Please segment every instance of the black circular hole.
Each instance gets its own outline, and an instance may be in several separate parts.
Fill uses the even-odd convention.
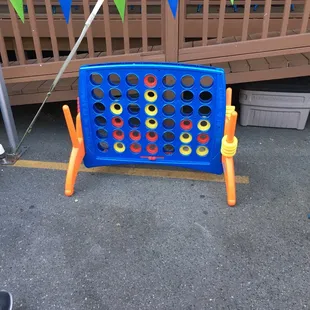
[[[181,81],[183,86],[186,87],[191,87],[194,83],[194,78],[192,76],[188,75],[184,76],[183,76]]]
[[[135,74],[128,74],[126,78],[127,83],[132,86],[136,86],[138,83],[138,76]]]
[[[184,151],[188,151],[189,149],[189,147],[185,146],[183,148]]]
[[[165,101],[173,101],[175,98],[175,93],[171,90],[165,90],[163,94],[163,97]]]
[[[103,141],[102,141],[98,143],[98,147],[101,151],[106,152],[107,152],[109,147],[107,142]]]
[[[164,145],[163,150],[166,155],[170,155],[174,153],[175,149],[173,145],[169,144],[165,144],[167,145]]]
[[[116,100],[120,99],[122,95],[120,90],[115,88],[114,88],[110,90],[110,95],[111,99]]]
[[[114,104],[114,108],[117,110],[120,110],[121,108],[122,107],[118,104]]]
[[[97,116],[95,119],[95,123],[99,126],[105,126],[106,124],[106,120],[105,118],[101,116]]]
[[[163,135],[163,139],[168,142],[170,142],[174,140],[175,138],[175,137],[174,133],[170,132],[165,132]]]
[[[213,78],[210,76],[203,76],[202,78],[201,76],[200,83],[202,87],[210,87],[213,83]]]
[[[181,114],[185,116],[189,116],[193,113],[193,109],[192,107],[188,105],[185,105],[181,107]]]
[[[122,122],[120,118],[115,118],[115,122],[118,124],[120,124]]]
[[[211,93],[207,91],[204,91],[200,93],[199,97],[201,101],[206,102],[211,100],[212,99],[212,95]]]
[[[132,134],[134,137],[139,137],[140,135],[141,134],[137,131],[133,131]]]
[[[174,114],[175,112],[175,110],[174,106],[173,106],[169,104],[167,106],[166,104],[163,108],[163,112],[165,115],[169,115],[169,116]]]
[[[120,130],[118,130],[115,132],[116,136],[121,137],[123,134],[124,133]]]
[[[176,81],[175,77],[171,75],[167,75],[163,77],[163,84],[168,87],[173,87],[171,86],[175,85]]]
[[[187,90],[185,91],[183,91],[181,95],[181,99],[184,101],[192,101],[194,97],[193,93],[191,91]]]
[[[94,73],[90,75],[90,79],[91,81],[94,85],[98,85],[102,83],[103,79],[101,75],[97,73]]]
[[[202,116],[209,116],[211,113],[211,108],[207,106],[201,106],[199,109],[199,114]]]
[[[153,97],[155,96],[154,92],[150,91],[148,92],[148,96],[152,98]]]
[[[92,90],[92,94],[93,98],[98,99],[102,99],[104,96],[104,92],[99,88],[95,88]]]
[[[190,121],[186,120],[184,122],[185,127],[186,126],[190,125]]]
[[[152,126],[153,125],[156,123],[154,119],[150,119],[149,122]]]
[[[167,129],[172,129],[175,125],[175,123],[173,119],[165,119],[163,122],[163,126]]]
[[[154,138],[156,135],[156,133],[154,132],[149,132],[149,136],[152,138]]]
[[[121,143],[118,143],[116,144],[118,148],[123,148],[125,146]]]
[[[183,136],[184,139],[188,139],[189,138],[189,134],[188,133],[184,133]]]
[[[129,89],[127,92],[127,97],[131,100],[137,100],[139,97],[139,92],[137,90],[133,89]]]
[[[108,136],[108,132],[104,129],[99,129],[99,131],[98,129],[96,133],[98,137],[98,138],[102,138],[102,139],[107,137]]]
[[[157,148],[155,144],[149,144],[149,147],[151,150],[155,150]]]
[[[99,113],[103,113],[105,111],[105,107],[102,103],[98,102],[94,104],[94,110]]]
[[[206,127],[208,123],[206,122],[208,121],[201,121],[201,126],[205,127],[205,125]]]
[[[131,126],[132,128],[139,127],[140,125],[140,121],[139,119],[135,117],[130,117],[128,121],[130,127]]]
[[[148,107],[149,111],[154,112],[156,108],[154,107],[156,106],[151,105]]]
[[[128,105],[128,109],[129,113],[134,114],[138,114],[140,110],[140,107],[136,104],[132,104],[134,103]]]
[[[109,75],[108,80],[111,85],[119,85],[120,83],[120,76],[118,74],[114,73],[113,73]]]

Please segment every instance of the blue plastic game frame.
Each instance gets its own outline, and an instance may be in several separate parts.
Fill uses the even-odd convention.
[[[221,159],[221,142],[224,132],[226,105],[226,85],[224,69],[195,65],[168,63],[109,63],[105,64],[88,65],[80,67],[79,82],[79,94],[81,118],[85,149],[84,166],[91,167],[131,164],[153,164],[182,167],[217,174],[223,174],[223,169]],[[157,115],[153,117],[158,121],[158,127],[154,130],[158,135],[158,139],[155,143],[158,147],[158,153],[154,155],[147,153],[146,146],[150,143],[146,138],[146,133],[150,130],[145,127],[145,120],[151,117],[145,114],[145,106],[150,103],[145,100],[144,93],[150,89],[156,90],[157,96],[157,101],[153,103],[158,109]],[[209,151],[207,155],[199,156],[195,150],[201,145],[196,138],[201,131],[197,128],[200,120],[207,120],[211,125],[207,133],[210,139],[205,145]],[[123,118],[123,128],[115,128],[112,124],[112,118],[115,117],[110,108],[112,103],[119,103],[123,109],[122,114],[116,116]],[[186,156],[179,153],[179,149],[184,143],[179,140],[180,134],[187,131],[192,135],[192,141],[185,144],[191,147],[192,153]],[[119,129],[125,134],[122,142],[125,146],[125,151],[121,153],[115,152],[113,145],[118,142],[113,137],[112,132]],[[145,75],[153,74],[157,79],[157,85],[153,88],[145,86],[144,81]],[[141,134],[141,141],[132,141],[129,136],[129,131],[138,130]],[[172,90],[175,94],[175,99],[171,101],[165,101],[162,94],[167,90]],[[166,75],[175,77],[175,85],[167,87],[162,81]],[[192,115],[187,116],[182,115],[180,108],[185,105],[190,105],[193,109]],[[180,127],[180,122],[185,119],[189,119],[192,123],[192,130],[185,130]],[[136,103],[140,108],[139,114],[131,114],[127,108],[130,103]],[[175,107],[174,115],[164,115],[163,108],[168,103]],[[139,154],[133,153],[130,149],[129,144],[139,142],[142,148]],[[203,87],[200,82],[203,76],[212,77],[213,83],[209,86]],[[132,128],[128,121],[131,116],[140,119],[140,127]],[[134,73],[138,78],[138,85],[131,85],[125,77]],[[191,76],[195,82],[188,87],[182,84],[183,76]],[[138,91],[139,97],[134,100],[130,100],[126,93],[131,89]],[[212,112],[206,116],[201,116],[198,109],[202,106],[208,106]],[[163,121],[168,118],[174,120],[175,126],[171,129],[164,128]],[[164,141],[163,136],[166,131],[174,133],[174,141]],[[212,96],[211,100],[203,101],[199,97],[202,92],[209,92]],[[190,91],[193,95],[193,99],[189,101],[181,98],[184,91]],[[109,80],[109,76],[113,74],[119,76],[120,83],[116,85]],[[118,98],[111,98],[111,89],[116,89],[120,91],[122,96]],[[92,74],[96,74],[102,76],[102,82],[98,84],[92,81]],[[100,88],[105,96],[101,99],[93,95],[96,88]],[[163,151],[166,144],[172,145],[175,150],[172,154]],[[96,121],[100,115],[106,119],[105,125],[98,125]],[[106,138],[99,137],[97,131],[103,129],[108,133]],[[98,111],[94,106],[98,102],[104,105],[105,111]],[[109,147],[102,152],[99,146],[99,142],[105,142]]]

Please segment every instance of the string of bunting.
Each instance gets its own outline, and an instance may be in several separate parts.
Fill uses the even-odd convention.
[[[72,0],[58,0],[65,18],[67,24],[68,24],[70,17],[72,2]],[[23,0],[10,0],[11,3],[20,19],[24,24],[24,5]],[[126,0],[114,0],[114,4],[115,4],[122,20],[123,22],[124,20],[126,4]],[[178,5],[178,0],[168,0],[169,5],[174,18],[176,18],[177,9]]]

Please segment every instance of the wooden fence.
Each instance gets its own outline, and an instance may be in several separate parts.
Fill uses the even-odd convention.
[[[237,7],[233,7],[228,0],[180,0],[177,18],[173,18],[166,0],[128,0],[124,23],[122,23],[113,2],[106,0],[81,46],[63,77],[77,77],[80,65],[88,63],[122,61],[174,61],[212,65],[229,66],[229,72],[236,73],[246,71],[256,66],[257,71],[272,69],[268,59],[286,59],[288,68],[290,55],[296,55],[291,57],[291,64],[309,65],[310,35],[307,30],[310,10],[310,0],[256,0],[236,0]],[[70,23],[66,24],[57,1],[51,0],[26,0],[24,25],[17,17],[11,5],[5,0],[0,0],[0,53],[4,76],[7,83],[18,83],[53,79],[81,31],[85,21],[96,2],[92,0],[73,1]],[[305,67],[300,75],[310,74]],[[240,78],[229,82],[239,82],[245,79]]]

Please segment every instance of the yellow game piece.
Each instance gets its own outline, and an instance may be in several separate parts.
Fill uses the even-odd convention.
[[[186,145],[182,145],[179,150],[182,155],[187,156],[191,154],[192,150],[190,146]]]
[[[119,153],[123,153],[125,150],[126,149],[124,143],[120,142],[116,142],[114,145],[114,150]]]
[[[123,111],[123,110],[122,106],[118,103],[113,103],[110,107],[112,113],[116,115],[120,115]]]
[[[201,156],[205,156],[209,153],[209,149],[205,146],[200,146],[198,147],[197,147],[196,151],[197,155]]]
[[[144,93],[144,97],[147,102],[151,102],[152,103],[156,101],[158,97],[156,91],[154,90],[148,90]]]
[[[180,137],[180,141],[183,143],[190,143],[192,140],[192,135],[190,133],[184,132],[182,133],[181,133]]]
[[[201,120],[200,120],[198,124],[198,129],[201,131],[206,131],[210,129],[211,125],[209,121],[207,120],[203,120],[205,119]]]
[[[146,127],[152,129],[156,129],[158,125],[158,123],[156,119],[152,118],[148,118],[145,122]]]
[[[146,105],[145,109],[145,113],[150,116],[155,116],[158,112],[158,110],[156,106],[152,104],[147,104],[149,105]]]

